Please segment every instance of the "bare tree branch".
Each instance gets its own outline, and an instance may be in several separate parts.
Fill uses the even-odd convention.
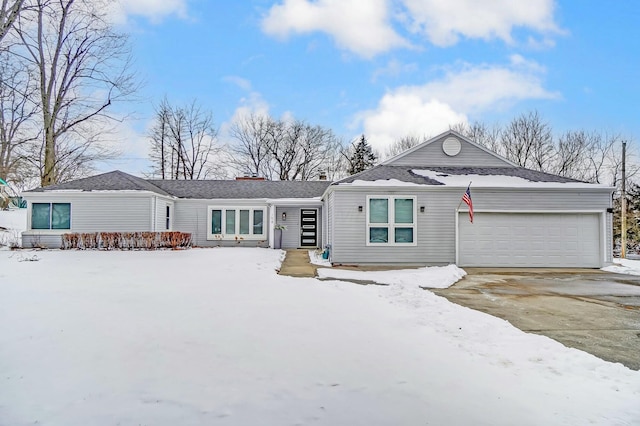
[[[44,146],[42,161],[31,161],[41,166],[41,185],[46,186],[63,179],[73,167],[60,163],[67,157],[61,148],[65,147],[73,153],[82,151],[89,164],[92,160],[91,147],[95,140],[95,130],[86,134],[85,129],[106,124],[112,118],[105,113],[116,101],[127,97],[136,89],[133,78],[129,73],[130,53],[127,35],[115,33],[106,18],[106,3],[102,0],[27,0],[29,8],[17,18],[16,29],[21,43],[12,47],[14,53],[22,58],[37,71],[38,102],[41,113]],[[95,147],[95,159],[103,156],[102,147]],[[79,127],[85,131],[78,132]]]

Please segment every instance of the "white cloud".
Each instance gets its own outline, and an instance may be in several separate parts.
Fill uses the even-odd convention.
[[[426,35],[430,42],[438,46],[449,46],[457,43],[460,37],[489,40],[494,39],[500,39],[508,43],[512,42],[512,30],[516,27],[524,27],[543,34],[560,32],[554,21],[555,0],[528,0],[524,1],[500,0],[402,0],[410,13],[409,21],[413,31]]]
[[[145,17],[156,23],[160,22],[164,18],[173,15],[183,18],[187,18],[187,0],[120,0],[111,4],[113,9],[111,13],[115,22],[122,23],[127,22],[127,17],[133,15]]]
[[[457,70],[447,72],[443,78],[418,86],[403,86],[390,91],[384,95],[374,110],[365,111],[357,115],[356,120],[363,128],[372,146],[380,151],[396,140],[407,135],[432,136],[445,130],[451,125],[466,121],[469,114],[479,114],[493,109],[505,107],[516,102],[531,99],[554,99],[561,95],[544,89],[541,74],[545,73],[543,67],[518,55],[514,55],[508,65],[499,66],[493,65],[471,66],[463,63]]]
[[[265,33],[280,38],[285,38],[294,33],[304,34],[318,31],[328,33],[341,48],[351,51],[361,56],[368,58],[397,47],[408,47],[409,43],[395,32],[388,19],[389,0],[285,0],[280,4],[274,5],[262,21],[262,28]]]
[[[413,93],[409,90],[388,93],[381,99],[376,110],[363,113],[361,117],[363,123],[364,131],[368,141],[374,149],[381,153],[396,140],[406,135],[425,136],[432,136],[446,130],[450,125],[467,121],[466,116],[453,110],[450,106],[436,99],[425,99],[418,93]]]
[[[516,28],[523,28],[535,33],[536,37],[531,36],[522,41],[535,48],[551,48],[555,42],[548,36],[563,33],[554,20],[555,0],[529,0],[525,1],[503,0],[283,0],[270,8],[261,23],[264,33],[283,39],[293,34],[305,34],[322,31],[332,37],[340,48],[353,52],[362,57],[369,58],[392,49],[412,47],[412,43],[398,33],[394,26],[425,37],[432,44],[443,47],[454,45],[462,38],[490,40],[498,39],[508,43],[513,43],[512,31]]]
[[[269,104],[265,101],[260,93],[254,91],[243,97],[239,101],[239,105],[234,112],[230,119],[220,125],[219,138],[221,144],[226,145],[235,143],[235,141],[230,135],[231,126],[235,123],[252,114],[265,116],[269,115]]]

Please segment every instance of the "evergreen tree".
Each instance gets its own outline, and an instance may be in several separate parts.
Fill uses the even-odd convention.
[[[364,133],[356,144],[352,146],[351,154],[348,158],[349,165],[348,172],[351,175],[361,172],[374,166],[376,159],[376,157],[366,139]]]

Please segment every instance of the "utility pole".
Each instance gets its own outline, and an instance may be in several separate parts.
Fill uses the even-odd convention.
[[[626,258],[626,236],[627,232],[626,221],[626,141],[622,141],[622,171],[621,194],[621,258]]]

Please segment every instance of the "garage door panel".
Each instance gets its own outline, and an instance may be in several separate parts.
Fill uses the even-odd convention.
[[[600,236],[600,216],[596,214],[524,213],[496,213],[480,212],[475,214],[474,225],[463,219],[467,216],[460,216],[459,225],[459,265],[466,266],[524,267],[530,266],[541,267],[600,267],[602,263]]]

